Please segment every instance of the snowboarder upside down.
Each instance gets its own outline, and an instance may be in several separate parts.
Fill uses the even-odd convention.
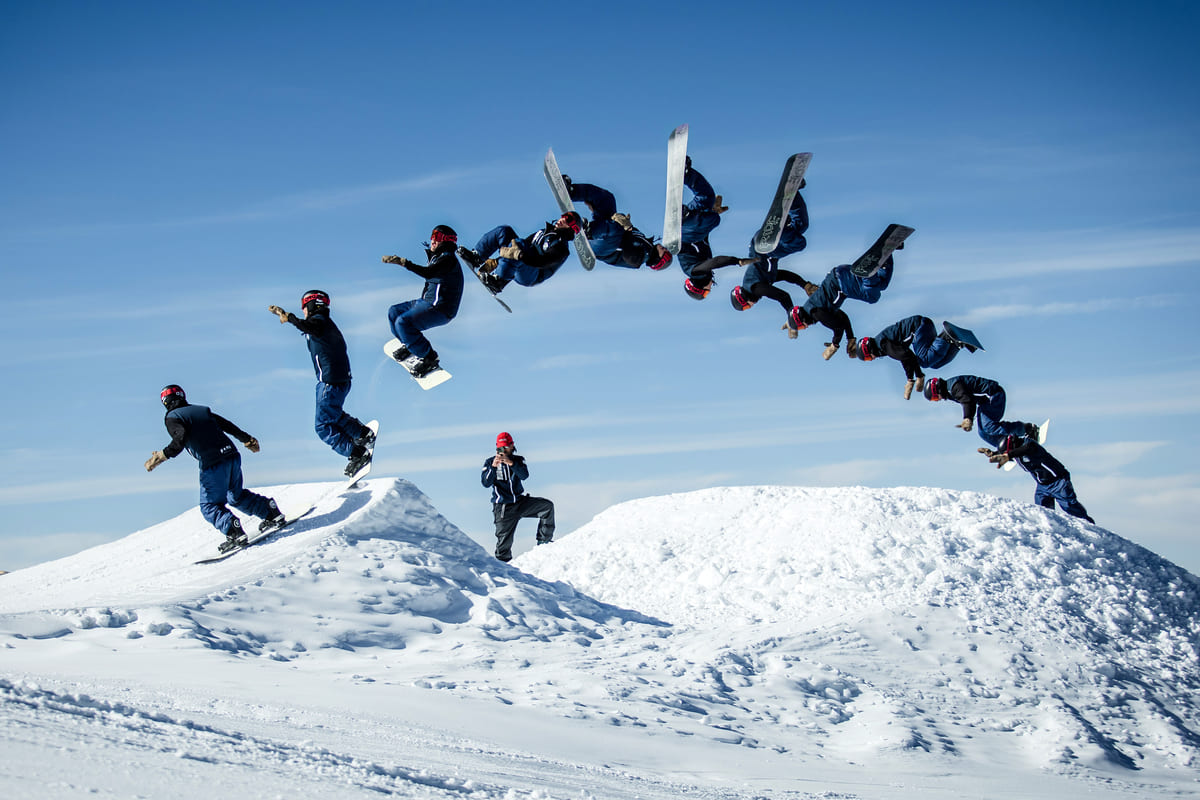
[[[827,344],[822,357],[828,361],[839,349],[843,333],[847,336],[846,350],[851,359],[858,357],[857,343],[849,316],[840,308],[846,299],[855,299],[871,304],[878,301],[883,291],[890,285],[894,263],[890,255],[880,266],[877,272],[867,277],[856,275],[848,265],[840,265],[829,271],[817,289],[809,297],[803,306],[792,307],[786,326],[789,337],[794,338],[797,332],[819,322],[833,332],[832,341]]]
[[[1014,460],[1027,472],[1033,476],[1037,485],[1034,498],[1035,503],[1046,508],[1053,508],[1056,500],[1062,511],[1091,523],[1095,523],[1077,498],[1068,469],[1032,437],[1023,435],[1007,435],[1001,441],[997,450],[982,448],[977,449],[999,468],[1009,461]]]
[[[923,392],[925,375],[921,368],[938,369],[951,362],[964,346],[973,353],[974,348],[956,341],[945,332],[938,333],[931,318],[920,315],[914,315],[901,320],[885,328],[875,337],[865,337],[858,343],[859,358],[866,362],[885,356],[900,361],[905,373],[906,380],[904,398],[909,400],[913,391]]]
[[[972,430],[973,420],[978,419],[978,434],[990,447],[997,448],[1006,436],[1031,436],[1036,438],[1038,427],[1030,423],[1003,420],[1006,404],[1006,394],[1004,388],[994,380],[971,375],[962,375],[946,379],[932,378],[926,382],[923,392],[926,398],[933,402],[949,398],[962,405],[964,419],[956,426],[967,432]]]
[[[655,244],[652,239],[633,226],[628,215],[618,212],[614,195],[607,190],[595,185],[586,183],[574,183],[564,174],[563,179],[572,202],[581,202],[588,206],[593,216],[585,225],[587,237],[597,259],[614,266],[636,269],[646,265],[653,270],[661,270],[669,266],[672,256],[661,244]]]

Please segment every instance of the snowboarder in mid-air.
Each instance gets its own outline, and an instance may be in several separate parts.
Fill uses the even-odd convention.
[[[798,189],[783,224],[778,243],[769,253],[760,254],[753,248],[758,234],[751,240],[749,251],[749,264],[744,274],[742,284],[731,291],[731,303],[736,310],[746,310],[765,296],[782,304],[786,315],[794,307],[789,293],[774,285],[779,282],[787,282],[803,287],[809,296],[816,292],[817,286],[794,272],[779,268],[779,260],[787,256],[804,250],[807,245],[805,234],[809,226],[809,218],[805,202]],[[806,186],[806,181],[801,179],[800,190]]]
[[[341,332],[330,316],[330,297],[320,289],[305,292],[301,299],[303,319],[274,304],[267,309],[279,318],[281,324],[290,323],[304,335],[317,377],[315,429],[320,439],[340,455],[348,459],[344,474],[351,477],[370,461],[375,434],[359,420],[344,411],[343,406],[351,388],[352,378],[346,342]]]
[[[188,404],[184,390],[172,383],[161,390],[160,399],[167,411],[163,421],[172,440],[162,450],[154,451],[144,465],[148,472],[186,450],[199,461],[201,494],[200,510],[204,518],[227,537],[219,547],[222,552],[246,544],[246,535],[239,518],[228,509],[229,505],[261,520],[259,531],[266,531],[283,523],[283,516],[274,500],[244,489],[240,455],[229,436],[235,437],[252,453],[258,453],[261,447],[256,439],[207,407]]]
[[[858,344],[859,358],[866,362],[885,356],[900,361],[906,376],[904,398],[909,400],[913,391],[922,392],[926,378],[922,369],[939,369],[952,361],[963,347],[970,352],[977,350],[975,346],[957,341],[947,332],[937,332],[932,319],[921,315],[914,315],[893,323],[874,337],[864,337]]]
[[[708,296],[714,284],[713,270],[726,266],[751,263],[751,259],[741,259],[729,256],[714,256],[708,239],[711,233],[721,222],[721,214],[728,210],[707,179],[697,170],[693,168],[691,157],[685,158],[683,185],[692,192],[692,199],[682,206],[680,248],[677,257],[679,265],[685,276],[684,289],[690,297],[701,300]]]
[[[522,481],[529,477],[529,470],[524,458],[516,454],[512,435],[502,431],[496,438],[496,454],[485,461],[481,472],[481,483],[486,489],[491,487],[496,540],[495,557],[504,562],[511,561],[514,535],[519,519],[535,517],[539,519],[537,530],[537,545],[552,542],[555,529],[554,505],[550,500],[525,494]]]
[[[963,420],[956,426],[967,432],[971,431],[977,418],[979,436],[993,448],[999,447],[1005,436],[1025,436],[1037,439],[1038,427],[1031,423],[1003,420],[1006,404],[1006,394],[1004,388],[994,380],[971,375],[961,375],[947,379],[931,378],[926,381],[923,392],[927,399],[934,402],[949,399],[959,403],[963,409]]]
[[[840,308],[846,299],[855,299],[871,304],[878,301],[882,293],[890,284],[893,268],[893,261],[890,255],[875,273],[867,277],[856,275],[849,265],[840,265],[829,271],[816,291],[812,292],[804,305],[792,308],[786,326],[789,337],[794,338],[797,332],[819,322],[833,332],[832,341],[827,343],[822,355],[825,360],[830,360],[840,347],[843,334],[847,336],[846,350],[851,359],[858,357],[858,346],[849,316]]]
[[[671,263],[672,255],[660,244],[654,243],[652,239],[633,226],[628,215],[618,212],[614,195],[607,190],[593,184],[572,182],[569,176],[562,175],[571,202],[583,202],[591,211],[592,217],[585,226],[588,241],[597,259],[614,266],[636,269],[646,265],[653,270],[664,270]]]
[[[1051,455],[1034,437],[1023,435],[1007,435],[997,444],[998,449],[979,448],[978,452],[982,453],[1000,468],[1010,461],[1015,461],[1033,476],[1037,485],[1034,498],[1035,503],[1046,508],[1053,508],[1056,500],[1062,511],[1091,523],[1095,523],[1076,496],[1069,472],[1065,466]]]
[[[569,211],[522,240],[511,226],[501,225],[483,235],[472,250],[459,246],[457,254],[475,270],[486,287],[497,294],[513,281],[522,286],[530,287],[540,284],[555,274],[570,256],[570,245],[575,235],[582,230],[582,218],[577,212]]]
[[[455,255],[457,233],[447,225],[439,225],[433,229],[426,247],[428,266],[420,266],[409,260],[395,255],[382,256],[382,262],[401,266],[425,279],[421,296],[417,299],[390,306],[388,316],[391,329],[403,346],[392,355],[399,362],[415,355],[419,360],[410,370],[414,376],[420,378],[439,367],[439,357],[422,331],[447,324],[457,315],[463,294],[464,278],[461,265]]]

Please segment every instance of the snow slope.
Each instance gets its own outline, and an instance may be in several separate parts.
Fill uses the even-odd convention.
[[[323,497],[315,512],[266,542],[218,564],[194,566],[220,539],[194,510],[108,545],[0,577],[0,697],[4,702],[0,788],[6,797],[149,796],[472,797],[943,797],[1196,796],[1200,749],[1200,580],[1125,539],[1056,513],[984,495],[928,489],[728,488],[640,500],[613,507],[579,530],[503,566],[439,514],[416,488],[401,479],[376,479],[339,497],[323,484],[267,488],[286,511]]]

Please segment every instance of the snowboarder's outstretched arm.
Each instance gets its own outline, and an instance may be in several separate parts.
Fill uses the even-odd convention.
[[[300,318],[278,306],[272,305],[267,309],[279,318],[281,324],[290,323],[303,333],[319,335],[327,328],[329,321],[327,317],[320,316],[309,319]]]
[[[240,442],[249,450],[253,453],[259,452],[260,448],[258,440],[238,427],[233,423],[214,412],[210,412],[213,420],[223,431],[236,439]]]

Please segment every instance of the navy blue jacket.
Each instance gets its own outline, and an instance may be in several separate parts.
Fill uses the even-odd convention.
[[[522,481],[528,478],[529,471],[524,458],[513,453],[510,457],[515,463],[511,466],[502,464],[498,467],[493,466],[493,457],[489,457],[484,463],[481,475],[481,482],[483,486],[492,489],[492,504],[507,504],[516,502],[521,496],[525,494]]]
[[[715,200],[715,190],[703,175],[694,169],[687,169],[684,176],[684,184],[693,194],[692,200],[684,205],[681,226],[681,243],[693,243],[707,240],[708,235],[720,224],[720,216],[713,208]]]
[[[429,258],[429,266],[411,265],[405,268],[426,280],[421,297],[430,303],[434,309],[445,315],[448,319],[452,319],[457,315],[464,290],[464,277],[461,266],[451,246],[437,253],[427,251]]]
[[[1043,447],[1034,440],[1026,437],[1015,437],[1016,445],[1007,453],[1010,457],[1016,460],[1021,467],[1031,474],[1039,485],[1046,486],[1060,480],[1070,480],[1070,473],[1063,464],[1056,459]]]
[[[989,403],[999,394],[1005,393],[1003,387],[994,380],[971,375],[959,375],[945,380],[946,397],[954,400],[963,406],[963,419],[973,419],[978,405],[985,405]]]
[[[317,312],[304,319],[289,313],[287,320],[304,334],[317,377],[320,382],[328,384],[342,384],[350,382],[352,377],[345,339],[336,325],[325,312]]]
[[[236,448],[226,434],[230,434],[243,443],[248,442],[252,437],[231,422],[211,411],[208,407],[195,405],[183,405],[166,413],[164,422],[172,441],[161,451],[169,458],[177,456],[185,449],[198,460],[202,470],[236,454]]]

